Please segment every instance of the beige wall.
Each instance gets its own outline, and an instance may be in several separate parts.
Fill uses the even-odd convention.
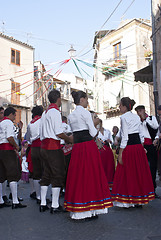
[[[34,50],[18,43],[2,37],[1,35],[0,38],[0,75],[7,74],[5,75],[0,77],[0,80],[9,79],[4,81],[0,82],[0,91],[7,91],[3,93],[0,93],[0,96],[6,98],[10,103],[11,101],[11,78],[16,82],[22,84],[27,81],[30,81],[25,85],[23,85],[20,92],[25,95],[20,95],[20,105],[28,106],[28,107],[32,106],[33,102],[33,96],[29,97],[33,92],[33,62],[33,54]],[[11,48],[20,51],[20,66],[11,63]],[[26,74],[24,73],[30,73],[28,74],[23,76],[17,77],[20,75]],[[22,89],[24,87],[30,84],[30,86],[24,89]]]

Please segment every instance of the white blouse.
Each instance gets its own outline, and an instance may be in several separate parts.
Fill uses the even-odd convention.
[[[79,105],[78,105],[74,111],[69,115],[68,120],[70,126],[72,131],[73,132],[85,130],[89,130],[90,135],[93,137],[95,137],[97,133],[97,129],[94,126],[94,124],[92,118],[91,113],[83,107]]]
[[[121,129],[120,127],[121,135],[121,143],[120,148],[124,148],[123,149],[126,147],[128,140],[128,134],[139,133],[140,139],[142,144],[144,141],[143,129],[142,129],[140,117],[138,115],[134,114],[130,111],[129,111],[125,113],[120,117],[121,121]]]
[[[5,143],[9,143],[7,139],[7,138],[11,137],[16,138],[15,132],[15,128],[13,122],[11,120],[7,119],[6,120],[2,120],[0,123],[0,144]]]
[[[45,111],[42,115],[41,119],[40,134],[40,140],[42,141],[43,139],[50,138],[57,140],[61,140],[56,136],[59,134],[63,133],[62,121],[61,117],[61,113],[57,109],[53,108],[51,110],[50,108],[47,112]]]
[[[103,141],[105,141],[109,140],[113,143],[112,135],[110,131],[111,130],[105,129],[104,128],[104,133],[103,134],[100,132],[99,131],[98,138],[99,138]]]

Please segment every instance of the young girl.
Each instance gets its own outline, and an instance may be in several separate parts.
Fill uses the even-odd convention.
[[[137,115],[132,113],[131,111],[135,103],[136,102],[128,97],[123,97],[120,102],[120,110],[122,114],[121,119],[121,141],[118,159],[118,163],[115,174],[112,192],[112,198],[114,202],[114,206],[124,207],[128,208],[129,207],[135,207],[135,206],[139,207],[144,204],[148,204],[151,199],[152,201],[155,197],[153,184],[149,166],[145,151],[142,144],[144,142],[144,138],[142,132],[141,123],[140,119]]]
[[[28,163],[26,161],[26,151],[28,147],[28,142],[25,140],[23,140],[22,143],[21,155],[22,163],[22,172],[21,179],[24,183],[28,183],[29,181],[29,176]]]
[[[67,211],[70,211],[70,215],[72,219],[93,219],[97,217],[97,214],[108,213],[108,208],[112,206],[111,198],[109,188],[104,171],[102,165],[100,156],[99,151],[93,138],[97,136],[98,132],[94,126],[90,112],[86,110],[88,104],[88,100],[87,96],[85,92],[81,91],[75,92],[75,90],[72,94],[76,108],[69,116],[68,120],[72,131],[73,132],[74,144],[72,151],[71,158],[69,166],[67,179],[64,205]]]

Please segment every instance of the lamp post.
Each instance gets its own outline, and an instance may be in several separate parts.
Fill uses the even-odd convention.
[[[73,45],[71,45],[71,47],[68,51],[69,54],[71,58],[75,57],[76,55],[76,51],[73,47]]]

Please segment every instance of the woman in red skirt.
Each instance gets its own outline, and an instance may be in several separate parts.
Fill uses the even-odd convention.
[[[73,133],[74,145],[72,151],[71,158],[69,166],[67,179],[65,196],[64,205],[67,211],[70,211],[70,215],[72,219],[91,219],[96,218],[98,214],[107,213],[109,207],[112,207],[111,197],[108,184],[106,178],[102,165],[99,151],[93,138],[97,136],[98,132],[94,126],[90,112],[86,110],[88,104],[88,100],[87,96],[85,92],[81,91],[75,92],[75,91],[71,93],[74,99],[74,103],[77,105],[75,110],[68,116],[69,124]]]
[[[141,205],[148,204],[150,200],[152,200],[155,198],[153,184],[149,166],[145,151],[143,147],[144,138],[142,134],[141,123],[140,119],[137,115],[132,113],[131,111],[136,101],[130,99],[129,97],[125,97],[121,99],[120,106],[120,110],[122,114],[121,119],[121,142],[119,154],[118,159],[118,163],[115,174],[112,192],[112,198],[114,202],[114,206],[124,207],[128,208],[129,207],[133,207]]]
[[[103,147],[100,150],[100,152],[102,163],[107,180],[110,188],[112,188],[114,176],[115,170],[114,156],[112,151],[110,147],[110,142],[111,144],[113,140],[112,139],[111,132],[108,130],[103,128],[102,124],[102,120],[100,120],[100,131],[98,135],[98,138],[102,140],[104,143]]]

